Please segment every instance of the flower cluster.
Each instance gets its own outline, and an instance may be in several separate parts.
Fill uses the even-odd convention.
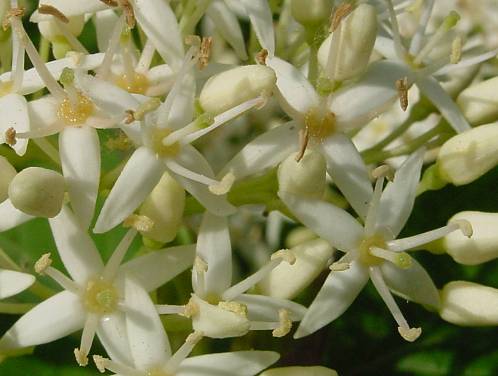
[[[222,339],[249,336],[251,331],[269,331],[272,337],[309,336],[343,315],[370,280],[387,307],[402,338],[411,343],[423,334],[423,328],[409,324],[394,296],[416,303],[457,325],[498,325],[498,289],[466,281],[451,281],[439,291],[426,270],[409,251],[422,249],[451,256],[458,264],[477,265],[498,258],[498,213],[467,211],[455,214],[444,226],[411,236],[403,232],[419,195],[451,185],[470,184],[498,165],[498,73],[492,63],[497,53],[489,24],[478,33],[465,1],[449,10],[447,2],[379,0],[335,2],[331,0],[41,0],[34,9],[21,0],[1,1],[0,60],[0,151],[7,157],[0,157],[0,232],[10,231],[36,218],[47,218],[57,252],[41,252],[37,262],[21,268],[2,251],[0,257],[0,299],[28,289],[41,299],[35,306],[12,302],[0,306],[0,313],[24,313],[0,338],[0,355],[5,356],[82,331],[74,356],[78,365],[87,366],[92,358],[97,370],[127,376],[222,375],[337,375],[334,370],[320,366],[267,368],[279,360],[279,353],[249,346],[219,353],[197,345],[205,338]],[[124,234],[111,255],[95,245],[97,235]],[[182,322],[184,336],[174,352],[167,331],[178,336],[169,320]],[[297,303],[305,292],[315,295],[309,305]],[[176,294],[163,293],[169,280],[178,286]],[[264,229],[266,238],[252,236],[250,228]],[[97,337],[107,354],[98,354],[93,343]],[[498,11],[491,1],[485,12]],[[40,281],[26,271],[33,267]],[[45,286],[55,281],[58,291]],[[55,266],[60,258],[66,271]],[[289,222],[292,232],[282,230]],[[250,260],[241,268],[240,259]]]

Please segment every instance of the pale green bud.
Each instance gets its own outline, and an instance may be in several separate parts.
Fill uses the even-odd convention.
[[[448,140],[440,149],[436,162],[439,170],[439,176],[443,179],[455,185],[463,185],[472,182],[483,175],[498,164],[498,123],[494,123],[477,127],[457,135]]]
[[[211,77],[205,84],[200,94],[199,102],[203,110],[213,115],[216,115],[256,97],[270,95],[276,82],[276,75],[272,69],[263,65],[247,65],[234,68]]]
[[[285,240],[285,248],[292,248],[310,240],[316,239],[317,235],[312,231],[306,227],[302,226],[293,229],[289,232]]]
[[[336,81],[341,81],[353,78],[364,72],[369,62],[375,42],[377,33],[377,16],[375,7],[367,4],[360,4],[357,8],[342,21],[334,33],[340,32],[340,36],[333,48],[336,61],[331,72],[327,72],[329,55],[333,33],[329,35],[321,45],[318,52],[318,60],[326,75],[332,78]]]
[[[498,289],[485,286],[475,283],[463,281],[454,281],[445,285],[441,292],[441,303],[440,316],[445,320],[456,325],[467,326],[481,326],[498,325]]]
[[[51,218],[57,215],[61,210],[64,198],[65,186],[65,182],[62,175],[54,171],[38,167],[30,167],[23,170],[16,175],[10,184],[8,194],[13,206],[25,213],[33,216]]]
[[[309,366],[305,367],[297,366],[291,367],[286,367],[270,369],[260,374],[260,376],[338,376],[338,374],[335,370],[328,368],[320,366]]]
[[[64,36],[60,29],[55,20],[46,20],[38,23],[39,30],[41,35],[46,39],[53,43],[56,39]],[[68,17],[69,22],[64,24],[72,34],[76,37],[80,35],[83,29],[85,23],[83,15],[78,16]]]
[[[329,18],[332,11],[333,1],[329,0],[291,0],[291,13],[294,19],[298,22],[305,26],[310,25],[310,26],[314,25],[319,24],[325,21]]]
[[[483,81],[464,89],[457,98],[457,103],[468,121],[474,126],[485,124],[498,120],[498,77],[496,77]]]
[[[8,193],[9,185],[17,173],[15,169],[4,156],[0,156],[0,202],[2,202],[8,198]]]
[[[183,213],[185,205],[185,191],[168,173],[164,173],[159,182],[146,199],[139,210],[140,215],[148,217],[154,224],[151,230],[147,231],[141,232],[146,237],[158,242],[166,243],[174,239],[182,223]]]
[[[326,163],[321,153],[311,151],[307,151],[301,160],[297,163],[296,159],[297,153],[292,154],[281,163],[278,169],[278,174],[279,190],[285,193],[289,193],[305,197],[318,199],[322,198],[326,187]]]
[[[64,58],[69,51],[72,51],[72,48],[65,38],[59,37],[52,42],[52,52],[54,56],[56,59],[60,59]]]

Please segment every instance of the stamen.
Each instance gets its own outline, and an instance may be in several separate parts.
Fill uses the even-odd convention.
[[[398,327],[398,331],[402,338],[409,342],[413,342],[421,335],[422,331],[421,327],[415,328],[410,328]]]
[[[126,22],[129,28],[132,29],[135,27],[136,23],[136,19],[135,17],[133,8],[131,4],[128,0],[117,0],[118,3],[121,7],[125,16],[126,20]]]
[[[102,373],[104,373],[106,369],[116,374],[124,375],[129,376],[142,376],[145,374],[141,371],[139,371],[126,365],[116,362],[104,357],[98,355],[94,355],[93,360],[98,370]]]
[[[149,68],[152,62],[153,57],[155,52],[155,49],[154,45],[150,39],[148,39],[145,44],[135,70],[136,70],[137,73],[140,73],[145,75]]]
[[[4,31],[8,29],[11,24],[12,20],[12,18],[18,17],[22,17],[23,16],[25,12],[25,8],[23,7],[14,7],[9,10],[6,13],[2,22],[2,27]]]
[[[367,237],[373,235],[376,229],[377,215],[378,208],[380,203],[385,176],[387,173],[386,169],[381,166],[381,170],[378,168],[373,171],[377,174],[381,173],[380,177],[377,179],[372,197],[371,197],[365,221],[364,232]]]
[[[405,49],[402,43],[399,28],[395,11],[391,0],[385,0],[389,14],[391,22],[392,30],[392,35],[396,54],[400,60],[404,60],[406,54]]]
[[[199,305],[194,301],[194,298],[191,298],[187,304],[187,306],[186,304],[182,313],[180,313],[180,314],[188,318],[190,318],[198,314],[200,311]]]
[[[289,333],[292,327],[292,321],[289,316],[289,312],[285,309],[280,309],[278,313],[279,313],[279,327],[275,328],[272,332],[273,336],[278,338],[283,337]]]
[[[185,315],[187,305],[156,305],[156,309],[159,315],[168,314],[176,314],[183,315],[189,317],[192,315],[187,316],[186,313]]]
[[[197,256],[196,257],[194,261],[193,269],[196,274],[196,287],[195,289],[197,294],[204,296],[205,292],[205,273],[206,273],[208,269],[208,265],[201,257]]]
[[[36,273],[49,276],[51,278],[65,290],[72,292],[76,294],[79,294],[81,290],[79,286],[72,280],[65,275],[60,271],[52,267],[51,268],[52,261],[50,253],[46,253],[40,257],[40,258],[35,264],[34,268]]]
[[[5,141],[8,145],[13,146],[17,143],[17,139],[16,136],[17,132],[16,131],[12,126],[5,131]]]
[[[201,174],[196,173],[182,166],[173,160],[169,158],[166,162],[167,167],[173,172],[181,176],[208,186],[219,184],[219,181],[216,180]]]
[[[141,232],[147,232],[152,230],[154,226],[154,221],[148,217],[143,215],[132,214],[123,221],[123,227],[128,228],[133,228],[138,231]]]
[[[195,331],[189,335],[182,346],[175,352],[167,362],[164,368],[166,371],[175,374],[181,363],[188,357],[197,343],[203,338],[203,333],[200,331]]]
[[[56,8],[50,5],[44,4],[40,4],[38,8],[38,12],[41,14],[44,14],[53,16],[61,22],[65,23],[69,23],[69,19],[60,11]]]
[[[97,314],[89,313],[86,319],[81,339],[80,348],[75,348],[74,353],[77,363],[81,366],[86,366],[88,363],[88,356],[97,328],[100,317]]]
[[[350,263],[340,262],[335,262],[328,268],[333,272],[338,272],[348,270],[350,267]]]
[[[415,34],[412,38],[410,45],[409,52],[412,55],[416,55],[420,50],[423,40],[425,36],[425,32],[430,19],[431,14],[434,6],[435,0],[425,0],[425,7],[422,13],[417,30]]]
[[[102,2],[106,5],[112,7],[116,7],[118,6],[118,2],[115,0],[99,0]]]
[[[232,172],[228,172],[222,179],[221,181],[213,185],[210,185],[208,188],[210,192],[216,195],[223,195],[229,192],[232,186],[235,181],[235,176]]]
[[[125,20],[124,16],[120,16],[115,25],[106,51],[102,62],[97,72],[96,77],[102,79],[106,78],[109,74],[112,64],[113,59],[118,49],[120,41],[122,31],[124,26]]]
[[[264,49],[260,50],[255,56],[255,60],[258,64],[262,65],[266,65],[266,60],[268,56],[269,53],[268,50]]]
[[[396,80],[395,85],[398,92],[399,99],[400,103],[400,106],[403,111],[406,111],[408,107],[409,102],[408,101],[408,91],[409,87],[408,83],[408,79],[409,78],[405,77],[404,78]]]
[[[221,301],[219,302],[218,303],[218,307],[226,311],[232,312],[237,314],[238,315],[243,317],[247,317],[248,313],[248,310],[246,305],[233,301]]]
[[[102,275],[103,279],[108,281],[112,281],[115,277],[118,271],[120,265],[125,255],[137,233],[136,229],[130,229],[125,235],[120,242],[113,253],[111,257],[104,268]]]
[[[451,53],[450,62],[452,64],[456,64],[460,62],[461,61],[462,53],[463,42],[462,38],[459,36],[453,40],[452,45],[452,49]]]
[[[376,257],[381,258],[392,263],[398,267],[402,269],[407,269],[411,267],[412,263],[412,259],[408,254],[404,252],[400,253],[391,251],[376,247],[372,247],[368,250],[370,254]]]
[[[373,179],[386,178],[391,181],[392,181],[394,177],[394,173],[392,168],[388,165],[384,164],[377,167],[373,170],[372,169],[371,175]]]
[[[299,146],[299,151],[295,158],[296,162],[300,162],[304,156],[309,142],[309,128],[305,126],[305,129],[301,129],[299,132],[299,142],[300,148]]]
[[[345,2],[344,2],[337,7],[333,13],[331,17],[331,22],[330,31],[333,32],[336,30],[344,18],[348,16],[353,10],[353,6],[351,3]]]
[[[212,47],[213,39],[212,37],[203,37],[201,41],[198,57],[198,61],[197,65],[200,71],[201,70],[203,69],[208,65]]]

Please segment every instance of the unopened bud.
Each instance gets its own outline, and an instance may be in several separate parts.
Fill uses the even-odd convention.
[[[475,126],[493,122],[498,120],[498,77],[495,77],[470,86],[461,92],[456,101],[465,117],[471,125]]]
[[[337,81],[341,81],[353,78],[363,72],[367,68],[374,45],[377,33],[377,16],[375,7],[367,4],[361,4],[342,21],[334,33],[340,32],[340,37],[336,40],[337,44],[331,47],[334,48],[336,63],[332,66],[333,71],[325,73],[330,77]],[[318,52],[318,59],[322,68],[326,70],[327,68],[333,32],[322,44]]]
[[[335,370],[328,368],[320,366],[308,366],[304,367],[298,366],[293,366],[291,367],[286,367],[270,369],[260,374],[260,376],[338,376],[338,374]]]
[[[463,281],[454,281],[445,285],[441,292],[441,303],[440,316],[445,320],[456,325],[469,326],[477,326],[498,325],[498,289],[485,286],[475,283]]]
[[[61,59],[65,57],[66,57],[67,53],[72,50],[72,48],[65,38],[57,37],[52,43],[52,52],[55,58],[57,59]]]
[[[41,35],[50,42],[54,42],[61,38],[65,39],[63,34],[60,28],[55,20],[46,20],[38,23],[39,30]],[[85,23],[83,15],[66,18],[70,21],[64,24],[72,34],[76,37],[80,35],[83,29]]]
[[[321,153],[312,151],[307,151],[302,159],[298,163],[296,160],[296,154],[292,154],[283,161],[278,168],[278,173],[279,191],[289,193],[309,198],[314,198],[318,199],[322,198],[326,187],[326,163]]]
[[[491,124],[480,126],[457,135],[448,140],[440,149],[437,159],[437,164],[440,177],[449,182],[455,185],[463,185],[472,182],[487,172],[498,164],[498,123]]]
[[[8,192],[9,186],[12,180],[13,180],[17,173],[15,169],[8,161],[4,156],[0,156],[0,202],[2,202],[8,198]]]
[[[331,14],[333,1],[328,0],[291,0],[291,13],[295,20],[305,26],[311,25],[311,26],[319,24],[327,20]]]
[[[16,175],[10,184],[8,194],[13,206],[27,214],[39,217],[43,217],[50,218],[56,216],[61,210],[64,198],[65,182],[62,175],[51,170],[37,167],[30,167],[23,170]]]
[[[185,191],[169,174],[165,173],[159,182],[146,199],[139,210],[140,215],[148,217],[155,225],[147,231],[140,231],[145,236],[153,240],[165,243],[174,239],[182,223],[182,219],[185,203]]]
[[[270,68],[263,65],[248,65],[234,68],[211,77],[204,86],[200,94],[199,103],[204,111],[214,115],[219,114],[229,109],[266,93],[271,93],[276,82],[276,77],[274,71]]]

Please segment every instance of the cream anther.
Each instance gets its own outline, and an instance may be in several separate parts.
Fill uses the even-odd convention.
[[[451,65],[452,64],[456,64],[460,62],[462,54],[463,42],[462,37],[458,36],[453,40],[452,45],[450,60]]]
[[[401,79],[399,79],[395,82],[396,88],[397,89],[400,102],[400,106],[403,111],[407,110],[409,104],[408,99],[408,92],[409,88],[408,79],[409,78],[405,77]]]
[[[207,272],[208,268],[208,264],[201,258],[198,256],[196,256],[194,263],[194,267],[195,271],[199,273],[203,273]]]
[[[422,328],[412,328],[398,327],[398,331],[399,333],[403,338],[404,339],[409,342],[414,342],[420,336],[422,332]]]
[[[74,351],[75,358],[79,366],[84,367],[88,365],[88,357],[84,354],[86,353],[82,352],[79,348],[75,348]]]
[[[334,272],[338,272],[347,270],[350,268],[350,264],[349,263],[339,262],[335,262],[330,265],[329,269]]]
[[[99,355],[93,355],[93,360],[96,366],[96,367],[101,373],[105,373],[106,369],[106,365],[108,361],[108,359],[103,357]]]
[[[450,223],[452,223],[456,224],[459,228],[463,235],[469,238],[472,237],[473,233],[473,229],[471,224],[468,220],[462,219],[456,219],[458,220],[454,220]]]
[[[287,262],[288,264],[293,265],[296,261],[296,257],[292,251],[288,249],[283,249],[277,251],[271,255],[271,261],[275,260],[280,259]]]
[[[220,301],[217,306],[226,311],[232,312],[237,314],[242,317],[247,317],[248,311],[247,306],[243,304],[233,301]]]
[[[16,135],[16,131],[14,128],[10,127],[5,132],[5,141],[8,145],[13,146],[17,143]]]
[[[222,179],[222,180],[215,184],[209,185],[209,188],[208,186],[210,192],[216,195],[223,195],[229,192],[232,186],[235,181],[235,176],[232,172],[228,172]]]
[[[190,299],[188,303],[185,305],[183,313],[180,314],[185,317],[190,318],[198,314],[199,314],[199,305],[192,299]]]
[[[213,42],[213,38],[211,37],[203,37],[201,41],[198,56],[198,61],[197,65],[200,70],[204,69],[208,64],[211,53],[211,50]]]
[[[128,228],[133,228],[137,230],[137,231],[144,232],[150,231],[153,229],[154,225],[154,221],[148,217],[144,215],[142,215],[132,214],[123,221],[123,227]]]
[[[287,335],[290,331],[292,327],[292,321],[289,316],[289,312],[285,309],[280,309],[278,313],[279,315],[279,327],[275,328],[272,332],[272,336],[279,338],[284,336]]]
[[[50,253],[44,253],[36,262],[34,266],[35,272],[41,275],[43,275],[46,269],[51,266],[52,262],[51,255]]]
[[[394,173],[392,169],[389,165],[381,165],[377,167],[371,172],[371,174],[372,178],[376,180],[377,179],[386,177],[388,180],[392,180],[394,177]]]

